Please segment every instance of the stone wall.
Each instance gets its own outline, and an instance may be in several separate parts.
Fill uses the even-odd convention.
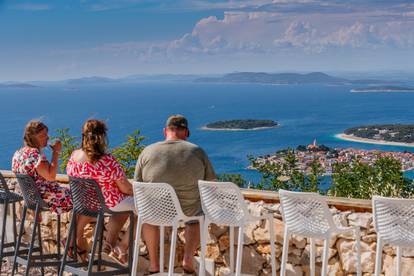
[[[242,272],[255,275],[271,275],[270,256],[269,223],[263,221],[247,226],[244,232],[244,240]],[[342,226],[358,226],[361,230],[362,271],[364,275],[370,275],[374,273],[376,242],[376,234],[373,226],[371,213],[366,212],[341,211],[332,207],[331,210],[335,223]],[[328,275],[345,275],[356,274],[356,262],[354,258],[354,253],[355,242],[352,235],[339,235],[332,238],[330,242]],[[229,238],[228,227],[211,225],[207,242],[207,252],[206,257],[214,260],[215,268],[215,275],[228,275],[230,271],[227,267],[229,263]],[[290,238],[287,271],[287,275],[309,275],[309,239],[294,235]],[[279,208],[279,204],[275,203],[269,204],[262,201],[254,202],[246,201],[252,214],[259,216],[267,212],[273,212],[276,244],[276,259],[277,270],[279,270],[282,252],[283,234],[284,227]],[[44,211],[41,224],[44,250],[48,252],[56,250],[56,238],[57,228],[56,215]],[[383,275],[395,275],[393,263],[396,255],[395,247],[385,246],[383,252]],[[404,250],[402,261],[402,275],[414,275],[414,250]],[[179,262],[183,254],[184,235],[182,229],[179,234],[176,257],[176,272],[180,272]],[[148,257],[145,245],[141,242],[140,255],[140,270],[144,271],[148,265]],[[317,275],[320,274],[321,257],[323,242],[317,241],[317,250],[316,259]],[[62,237],[66,237],[71,215],[66,213],[62,217]],[[91,245],[94,225],[88,225],[85,231],[85,235]],[[170,235],[168,230],[166,236],[165,257],[168,261]],[[29,214],[25,233],[31,233],[30,228],[33,224],[33,216]],[[11,186],[15,186],[15,179],[11,178],[7,180]],[[237,246],[237,228],[235,234],[236,239],[235,243]],[[120,233],[120,237],[125,233],[125,229]],[[29,239],[29,234],[24,237]]]

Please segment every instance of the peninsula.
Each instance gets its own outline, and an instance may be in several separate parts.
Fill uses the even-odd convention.
[[[204,130],[257,130],[261,129],[274,128],[278,126],[278,123],[277,123],[272,120],[261,120],[249,119],[246,119],[242,120],[233,120],[219,121],[207,124],[207,125],[201,128]]]
[[[358,84],[359,85],[391,85],[397,83],[388,81],[371,79],[361,79],[351,80],[333,76],[320,72],[313,72],[304,74],[296,73],[276,73],[254,72],[236,72],[217,77],[204,77],[195,79],[194,82],[213,83],[222,83],[245,84],[259,84],[282,85],[289,85],[293,84],[297,85],[308,84],[342,85]]]
[[[349,90],[352,92],[414,92],[414,88],[409,87],[391,86],[373,86],[371,87],[360,88],[356,88]]]
[[[405,146],[414,147],[414,125],[390,124],[385,124],[383,125],[371,125],[355,127],[347,129],[341,134],[336,135],[336,137],[345,140],[356,142],[377,144],[399,146]]]

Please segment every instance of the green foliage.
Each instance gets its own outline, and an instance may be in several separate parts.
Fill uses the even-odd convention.
[[[74,150],[80,147],[79,137],[75,136],[71,136],[69,133],[69,128],[65,128],[61,129],[55,129],[56,135],[51,137],[53,139],[57,139],[61,141],[62,145],[62,150],[60,153],[59,158],[60,162],[59,169],[61,173],[65,173],[66,167],[68,162],[71,155]]]
[[[258,162],[253,156],[248,156],[252,167],[262,174],[262,179],[257,188],[272,190],[284,189],[298,191],[311,191],[315,192],[319,190],[320,179],[323,172],[320,163],[317,159],[313,160],[311,164],[311,171],[309,175],[307,175],[298,169],[298,162],[296,158],[295,151],[289,148],[287,150],[278,153],[283,153],[283,163],[274,163],[266,161],[264,162]]]
[[[228,174],[225,173],[217,175],[218,181],[225,182],[232,182],[242,188],[246,188],[247,186],[247,182],[245,179],[244,180],[240,174]]]
[[[357,159],[351,163],[345,162],[334,163],[332,167],[332,184],[327,193],[333,196],[369,199],[374,195],[379,195],[393,197],[411,197],[414,189],[414,181],[405,178],[402,171],[402,165],[398,160],[391,157],[379,157],[376,161],[371,164],[365,163]],[[292,149],[288,149],[277,157],[283,161],[280,163],[272,163],[268,161],[259,162],[252,156],[248,157],[251,163],[251,167],[255,169],[262,174],[262,179],[257,188],[271,190],[286,189],[296,191],[326,193],[320,189],[321,181],[324,171],[318,159],[312,160],[306,174],[298,169],[295,153]]]
[[[119,146],[112,149],[111,152],[120,164],[126,174],[127,178],[132,178],[134,173],[135,164],[140,154],[144,148],[142,142],[146,137],[141,136],[139,130],[135,130],[132,134],[127,136],[127,140]],[[81,147],[80,146],[79,137],[75,136],[70,136],[68,128],[64,128],[55,130],[56,135],[51,138],[55,139],[59,139],[62,143],[62,150],[59,156],[60,164],[59,168],[61,173],[65,173],[66,167],[69,159],[73,151]]]
[[[132,134],[127,136],[127,141],[112,150],[111,152],[120,164],[126,174],[127,178],[133,178],[135,167],[136,162],[140,154],[145,147],[141,142],[146,138],[140,135],[140,130],[135,130]]]
[[[413,182],[404,177],[402,170],[401,163],[397,160],[391,157],[381,157],[371,164],[364,163],[359,160],[354,160],[351,164],[345,163],[337,163],[333,165],[333,172],[332,177],[333,183],[328,193],[334,196],[336,196],[369,199],[374,195],[379,195],[391,197],[407,197],[411,195]]]

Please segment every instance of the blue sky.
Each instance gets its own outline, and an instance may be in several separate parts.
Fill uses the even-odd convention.
[[[270,72],[297,71],[373,71],[391,70],[414,71],[414,1],[391,0],[387,1],[375,0],[235,0],[231,1],[183,0],[168,1],[148,0],[70,0],[38,1],[0,0],[0,81],[15,80],[53,80],[97,75],[101,76],[118,77],[134,74],[184,73],[211,74],[238,71],[266,71]]]

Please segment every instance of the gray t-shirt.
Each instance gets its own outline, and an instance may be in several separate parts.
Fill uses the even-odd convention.
[[[167,183],[174,187],[183,210],[186,215],[191,216],[196,215],[201,212],[201,208],[198,184],[198,180],[215,180],[216,176],[213,168],[205,152],[199,146],[183,140],[174,140],[172,141],[164,141],[153,144],[145,148],[138,158],[135,171],[134,180],[142,182],[150,182]]]

